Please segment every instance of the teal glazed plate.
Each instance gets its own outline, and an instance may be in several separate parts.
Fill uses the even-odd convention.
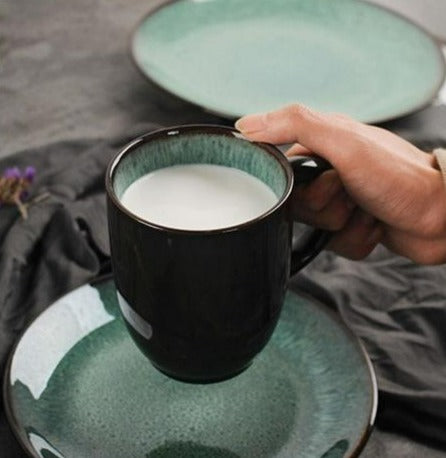
[[[154,369],[129,337],[119,312],[114,283],[110,278],[91,285],[86,285],[64,296],[40,315],[23,334],[11,356],[4,380],[4,396],[6,411],[12,428],[23,447],[31,456],[45,458],[204,458],[271,457],[336,458],[357,456],[367,441],[376,413],[377,390],[373,369],[360,343],[336,316],[311,300],[289,291],[280,322],[269,344],[244,373],[228,381],[206,385],[193,385],[172,380]]]
[[[181,98],[228,118],[236,118],[246,114],[270,110],[296,102],[302,103],[319,110],[345,113],[363,122],[375,123],[408,114],[428,104],[436,95],[444,79],[445,63],[439,46],[431,36],[401,16],[375,5],[355,0],[320,1],[311,0],[177,0],[168,2],[148,14],[137,27],[131,42],[131,51],[135,62],[144,75],[159,86]]]

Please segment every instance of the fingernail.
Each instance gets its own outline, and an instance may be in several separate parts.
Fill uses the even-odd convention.
[[[243,133],[251,133],[261,131],[266,128],[266,119],[265,121],[266,115],[263,113],[259,114],[254,114],[245,116],[238,120],[235,124],[236,129]]]

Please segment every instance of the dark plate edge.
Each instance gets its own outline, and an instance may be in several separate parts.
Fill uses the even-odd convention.
[[[384,6],[373,3],[369,0],[360,0],[360,1],[378,9],[382,10],[410,24],[425,34],[431,41],[437,51],[439,61],[441,64],[441,76],[438,83],[434,86],[432,91],[426,96],[425,100],[409,109],[396,114],[391,114],[380,118],[359,120],[368,124],[380,124],[404,117],[418,112],[432,104],[435,100],[446,79],[446,58],[443,53],[442,48],[443,43],[429,31],[424,27],[418,24],[413,20],[396,11]],[[140,27],[147,19],[155,14],[160,10],[182,0],[167,0],[151,9],[136,23],[129,36],[127,49],[130,50],[130,57],[134,66],[143,77],[160,90],[180,100],[198,108],[212,115],[218,116],[230,121],[234,121],[245,114],[235,114],[217,110],[195,103],[184,97],[167,89],[160,83],[156,81],[144,71],[137,61],[134,51],[133,42],[136,34]],[[293,101],[289,101],[291,105]]]
[[[378,402],[378,389],[376,377],[370,358],[362,342],[354,333],[334,310],[330,309],[320,301],[294,287],[289,287],[288,290],[305,298],[313,303],[324,313],[330,317],[344,332],[351,341],[358,349],[364,360],[368,369],[370,382],[371,398],[371,402],[367,424],[362,432],[361,436],[357,441],[350,455],[343,456],[346,458],[357,458],[364,448],[373,430],[376,417]],[[23,330],[19,335],[9,354],[3,376],[3,384],[2,389],[3,403],[8,424],[19,444],[29,457],[34,458],[40,458],[31,445],[27,436],[23,434],[14,415],[10,400],[9,382],[11,365],[15,351],[23,336],[31,325],[41,316],[42,312],[31,321]],[[61,295],[50,304],[49,307],[69,293],[88,284],[93,285],[107,281],[113,278],[113,274],[105,274],[82,284]]]
[[[20,334],[12,348],[7,361],[3,375],[3,384],[2,389],[3,405],[8,425],[14,436],[24,452],[31,458],[41,458],[34,451],[34,449],[30,446],[28,438],[21,432],[13,412],[12,407],[9,402],[10,396],[9,383],[11,364],[16,348],[28,326],[27,326],[21,334]]]
[[[369,376],[369,385],[371,401],[367,423],[364,428],[361,435],[355,443],[350,455],[346,455],[342,458],[357,458],[363,450],[374,428],[377,413],[378,403],[378,386],[376,376],[373,365],[365,347],[361,340],[345,322],[335,309],[331,308],[310,294],[302,291],[296,286],[289,285],[288,290],[307,300],[313,304],[339,326],[347,337],[358,350],[362,357],[367,367]]]

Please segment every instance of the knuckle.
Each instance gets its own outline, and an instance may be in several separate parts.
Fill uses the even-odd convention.
[[[332,219],[330,223],[330,230],[337,231],[338,231],[342,230],[345,226],[348,220],[348,216],[349,215],[344,212],[339,212],[335,214],[333,214]]]
[[[264,113],[263,114],[263,118],[265,125],[270,126],[270,125],[274,125],[275,120],[274,117],[274,112],[270,112],[268,111]]]
[[[318,226],[324,229],[335,232],[339,232],[343,230],[347,224],[348,218],[345,213],[341,211],[336,211],[338,212],[333,212],[329,214],[318,215],[317,219],[318,223]]]
[[[328,205],[329,201],[329,196],[320,189],[318,188],[309,188],[307,192],[307,205],[310,210],[314,212],[319,212],[323,210]]]
[[[286,110],[288,114],[291,118],[295,120],[299,120],[303,117],[315,117],[315,113],[308,107],[304,105],[298,104],[293,104],[286,107]]]
[[[340,231],[346,227],[347,227],[352,213],[352,208],[347,205],[344,199],[339,199],[333,204],[332,209],[327,208],[327,212],[329,211],[331,219],[331,230],[336,231]]]
[[[346,123],[350,125],[351,124],[356,123],[356,121],[351,117],[350,116],[343,113],[339,113],[335,112],[329,114],[329,117],[335,121],[340,121]]]
[[[304,193],[307,200],[309,209],[316,212],[320,212],[326,208],[330,207],[337,210],[340,207],[342,207],[343,197],[340,193],[342,185],[336,173],[326,172],[317,178],[310,184],[306,186]]]
[[[350,259],[357,261],[361,260],[365,258],[375,249],[378,244],[377,240],[376,242],[370,243],[365,243],[360,245],[356,245],[354,249],[352,251],[350,256]]]
[[[365,136],[361,134],[352,135],[352,132],[350,131],[352,145],[354,150],[356,151],[367,152],[372,150],[373,149],[373,145],[371,141]]]

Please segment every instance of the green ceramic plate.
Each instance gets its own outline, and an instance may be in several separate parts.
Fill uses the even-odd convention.
[[[226,117],[235,118],[245,114],[277,108],[290,103],[299,102],[321,110],[346,113],[364,122],[384,121],[419,109],[433,99],[444,78],[444,58],[439,47],[430,36],[410,22],[397,15],[377,6],[355,0],[317,1],[311,0],[179,0],[167,4],[149,14],[138,26],[132,40],[132,53],[137,65],[146,76],[163,88],[184,99]]]
[[[377,398],[375,378],[369,361],[358,341],[340,321],[322,307],[293,293],[288,294],[280,323],[271,341],[249,369],[235,379],[211,385],[191,385],[169,379],[153,368],[132,342],[119,315],[114,284],[110,279],[92,285],[86,285],[63,297],[38,317],[24,333],[13,353],[6,372],[4,389],[6,410],[13,429],[24,448],[34,457],[113,458],[211,458],[262,457],[336,458],[356,456],[365,444],[375,415]]]

